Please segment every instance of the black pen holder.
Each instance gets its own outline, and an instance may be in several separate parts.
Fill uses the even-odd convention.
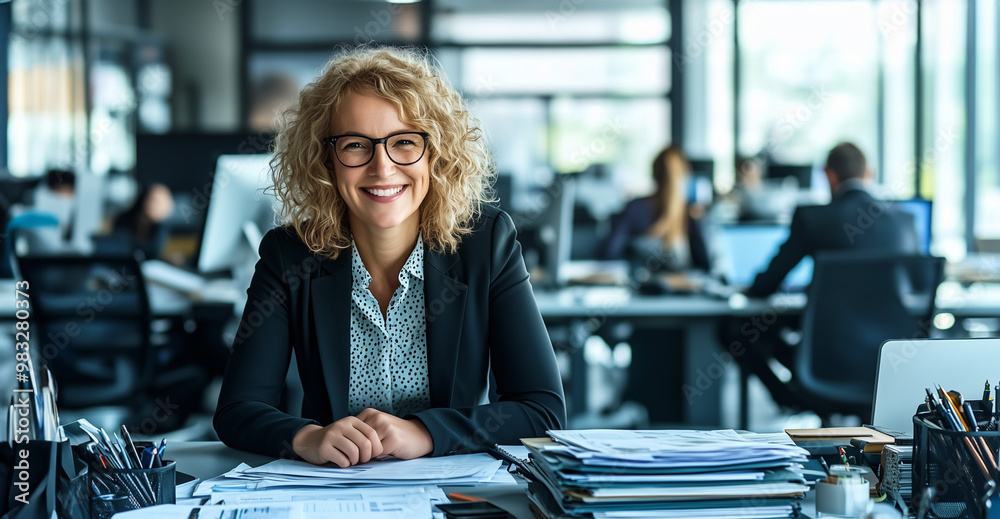
[[[111,517],[114,513],[163,504],[174,504],[176,500],[176,463],[172,461],[165,461],[163,467],[144,469],[91,469],[91,514],[93,519],[103,519]]]
[[[996,490],[998,450],[1000,446],[1000,431],[963,432],[937,427],[928,422],[937,423],[937,413],[919,413],[913,417],[914,439],[912,477],[913,510],[920,510],[926,501],[926,517],[932,519],[956,518],[967,519],[985,519],[987,510],[986,502]],[[923,497],[927,488],[933,489],[929,499]]]

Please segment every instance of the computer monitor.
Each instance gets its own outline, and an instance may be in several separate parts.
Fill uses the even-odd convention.
[[[561,270],[571,259],[571,253],[573,229],[573,214],[576,195],[576,178],[571,175],[558,175],[545,191],[546,197],[550,201],[543,211],[539,214],[538,225],[538,233],[544,248],[544,257],[545,285],[556,286],[564,284],[567,280]]]
[[[513,190],[513,176],[510,174],[499,174],[496,178],[493,188],[494,193],[498,200],[495,204],[497,207],[508,213],[513,213],[513,206],[512,202]]]
[[[717,229],[719,255],[717,260],[718,270],[730,285],[740,287],[749,287],[753,282],[757,274],[765,270],[781,245],[788,239],[789,229],[786,225],[754,225],[724,225]],[[786,277],[782,284],[783,288],[790,291],[802,291],[810,284],[813,268],[813,259],[807,255]]]
[[[892,209],[910,214],[914,217],[915,227],[921,254],[930,254],[932,215],[932,201],[919,198],[915,198],[906,200],[891,200],[887,201]]]
[[[93,252],[94,246],[93,238],[101,232],[104,215],[103,177],[84,171],[76,174],[73,215],[73,227],[71,239],[73,249],[88,254]]]
[[[198,260],[198,270],[204,273],[211,273],[244,269],[254,263],[262,234],[273,227],[275,222],[275,199],[272,194],[264,192],[271,185],[269,163],[271,155],[248,154],[244,155],[221,155],[217,161]]]
[[[710,159],[690,159],[691,173],[688,179],[686,189],[686,199],[689,204],[695,204],[706,205],[711,203],[713,198],[714,161]]]
[[[796,179],[799,188],[807,189],[811,187],[813,166],[806,164],[788,164],[772,163],[767,166],[767,178],[772,179],[782,179],[790,177]]]

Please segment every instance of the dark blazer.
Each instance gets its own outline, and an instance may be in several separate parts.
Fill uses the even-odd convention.
[[[883,251],[889,254],[917,254],[919,249],[913,216],[906,213],[891,210],[886,203],[877,199],[859,186],[845,185],[833,198],[829,204],[820,206],[800,206],[795,210],[790,226],[790,234],[765,271],[757,275],[747,294],[752,297],[764,297],[776,292],[785,276],[807,255],[812,256],[821,251],[843,250],[864,251]]]
[[[433,456],[483,450],[487,445],[516,443],[520,437],[544,436],[546,430],[563,428],[566,422],[564,396],[552,346],[534,299],[512,221],[506,213],[485,205],[472,233],[463,237],[457,253],[443,254],[424,248],[424,281],[430,400],[431,408],[414,414],[426,426],[434,442]],[[350,374],[351,256],[348,250],[334,259],[312,254],[289,227],[270,230],[261,241],[259,261],[248,291],[248,299],[223,384],[213,424],[221,440],[231,447],[277,457],[294,457],[291,442],[297,430],[311,422],[324,426],[347,416]],[[295,354],[304,392],[301,417],[291,416],[277,409],[292,350]],[[488,404],[489,372],[495,376],[498,401]]]
[[[602,254],[602,259],[612,260],[625,258],[629,243],[633,238],[644,235],[653,225],[657,217],[652,197],[646,197],[630,201],[615,222]],[[692,217],[688,214],[687,229],[692,268],[707,271],[711,270],[710,257],[704,231],[700,220]]]

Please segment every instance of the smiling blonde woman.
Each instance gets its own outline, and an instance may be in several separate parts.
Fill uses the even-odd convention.
[[[495,443],[514,443],[521,437],[542,435],[565,424],[565,404],[552,347],[535,303],[510,216],[486,204],[494,169],[478,127],[459,96],[425,55],[411,50],[364,48],[344,53],[331,61],[321,76],[302,91],[298,106],[287,112],[276,139],[272,173],[285,225],[266,234],[215,415],[215,430],[227,445],[249,451],[347,467],[384,454],[402,458],[480,451]],[[277,408],[293,350],[305,394],[300,417]],[[496,399],[489,399],[490,375],[495,379]]]

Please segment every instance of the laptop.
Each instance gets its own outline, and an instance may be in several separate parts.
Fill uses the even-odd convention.
[[[717,270],[731,287],[742,290],[751,286],[757,274],[766,269],[782,244],[787,240],[789,233],[789,226],[773,224],[742,224],[738,225],[722,225],[716,229]],[[783,290],[795,292],[804,292],[812,279],[813,259],[807,256],[786,276],[782,284]]]
[[[911,339],[886,341],[880,347],[877,368],[872,421],[873,425],[913,434],[912,418],[918,406],[923,403],[926,395],[925,388],[933,389],[937,383],[947,390],[955,390],[961,393],[964,399],[977,400],[982,399],[985,381],[989,380],[991,389],[1000,381],[1000,339],[990,338],[961,338],[957,339]]]

